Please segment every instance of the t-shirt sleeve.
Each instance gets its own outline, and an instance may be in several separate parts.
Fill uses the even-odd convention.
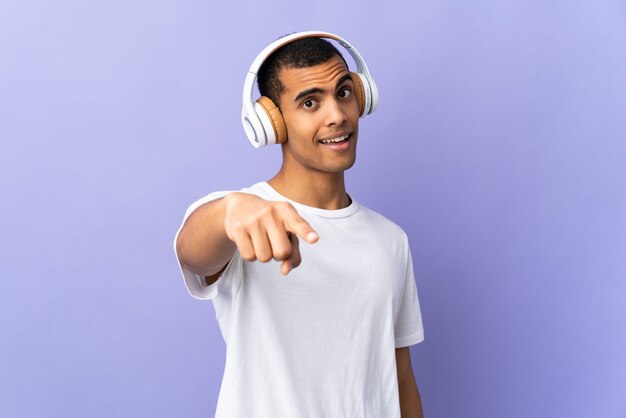
[[[231,192],[228,191],[221,191],[212,193],[196,201],[190,205],[185,214],[182,222],[174,238],[174,250],[184,281],[186,287],[191,296],[197,299],[204,300],[213,299],[218,293],[219,287],[223,285],[222,282],[223,273],[217,281],[209,285],[206,284],[205,277],[196,274],[187,269],[180,261],[176,248],[176,243],[179,235],[187,219],[197,208],[206,203],[221,198]],[[237,253],[228,265],[227,270],[231,269],[237,255]]]
[[[406,260],[407,264],[405,277],[399,307],[394,320],[395,344],[396,348],[405,347],[419,343],[424,340],[424,332],[417,290],[414,276],[412,259],[410,250],[407,243]]]

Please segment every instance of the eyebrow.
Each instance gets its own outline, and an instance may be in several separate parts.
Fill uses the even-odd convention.
[[[303,91],[298,94],[294,100],[296,102],[309,95],[312,94],[324,93],[326,91],[323,89],[318,87],[314,87]],[[336,88],[338,88],[345,82],[352,79],[350,73],[346,73],[348,74],[345,74],[338,80],[336,84]]]

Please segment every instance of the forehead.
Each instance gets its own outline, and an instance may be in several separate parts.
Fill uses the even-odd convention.
[[[344,61],[340,57],[335,55],[332,58],[325,62],[314,66],[302,68],[280,68],[279,76],[284,88],[282,96],[293,99],[302,91],[313,88],[327,89],[334,90],[337,81],[344,75],[349,73]]]

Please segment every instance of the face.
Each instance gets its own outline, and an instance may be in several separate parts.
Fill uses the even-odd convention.
[[[338,55],[326,62],[312,67],[302,68],[284,68],[279,72],[281,81],[285,88],[280,98],[280,109],[287,127],[288,139],[283,145],[284,165],[289,169],[299,169],[299,171],[325,173],[340,173],[351,167],[355,162],[359,112],[358,106],[353,91],[353,83],[345,63]]]

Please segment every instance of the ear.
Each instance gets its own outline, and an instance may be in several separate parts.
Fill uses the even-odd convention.
[[[287,139],[287,128],[281,113],[279,109],[270,98],[263,96],[258,99],[257,103],[264,111],[268,118],[268,123],[273,131],[276,144],[284,143]],[[264,128],[268,129],[271,128],[264,123]]]

